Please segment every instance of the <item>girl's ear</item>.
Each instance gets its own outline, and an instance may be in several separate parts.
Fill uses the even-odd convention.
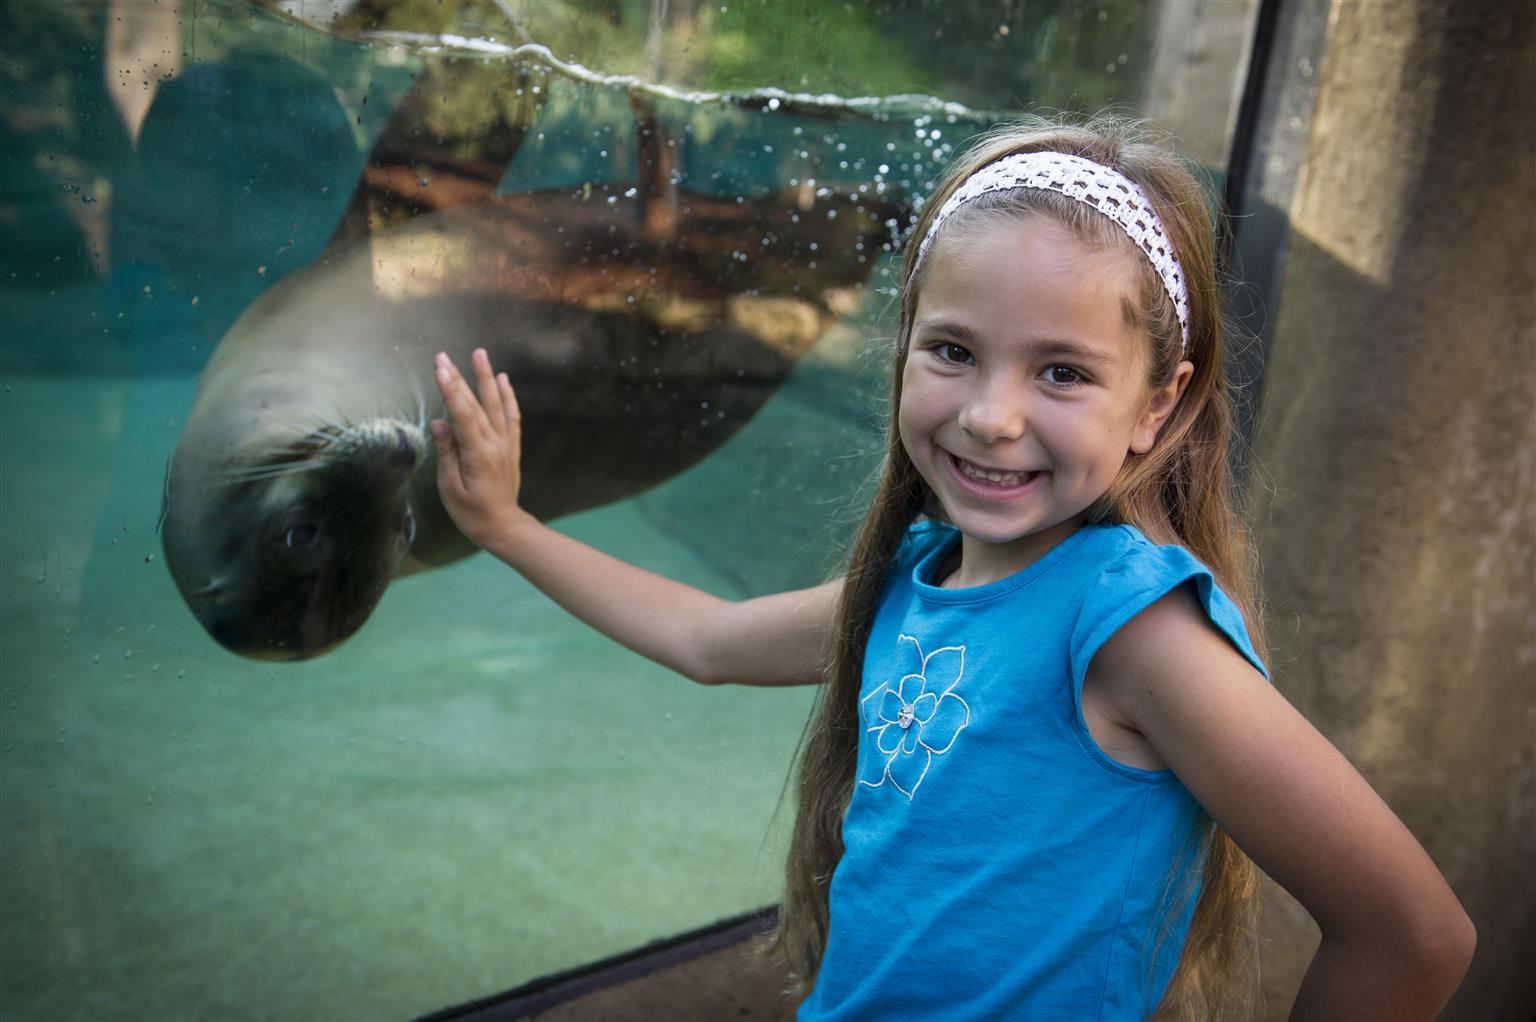
[[[1176,407],[1193,373],[1193,364],[1186,360],[1180,362],[1173,377],[1168,384],[1152,392],[1147,406],[1132,432],[1130,447],[1131,452],[1138,455],[1144,455],[1150,452],[1161,429]]]

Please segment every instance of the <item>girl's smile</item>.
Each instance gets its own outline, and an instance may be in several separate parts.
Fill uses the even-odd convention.
[[[1155,395],[1146,383],[1145,339],[1125,312],[1137,298],[1139,254],[1087,244],[1047,215],[984,222],[953,237],[941,236],[928,258],[903,374],[898,426],[904,447],[953,524],[962,531],[961,566],[947,584],[971,586],[1006,576],[1027,565],[1079,526],[1083,512],[1107,491],[1130,453],[1146,453],[1175,402],[1186,371]]]
[[[1021,495],[1042,480],[1047,473],[1042,470],[1014,470],[990,468],[962,459],[950,452],[946,452],[944,462],[955,474],[957,484],[981,500],[998,500],[1009,499]]]

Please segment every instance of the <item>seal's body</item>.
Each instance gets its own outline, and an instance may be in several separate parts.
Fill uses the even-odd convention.
[[[431,356],[442,349],[461,364],[481,345],[515,382],[524,416],[524,493],[528,510],[545,519],[609,502],[648,488],[696,462],[744,424],[835,316],[840,297],[864,278],[869,266],[828,254],[877,251],[896,212],[850,201],[802,218],[792,197],[776,196],[745,202],[676,193],[663,218],[632,194],[590,189],[501,197],[431,213],[335,249],[266,290],[240,317],[212,354],[167,474],[161,524],[168,567],[190,607],[216,640],[238,654],[269,659],[305,659],[330,649],[359,629],[394,577],[460,559],[473,550],[440,506],[425,422],[438,414]]]

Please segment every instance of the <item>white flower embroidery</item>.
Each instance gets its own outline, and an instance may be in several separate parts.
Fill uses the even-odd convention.
[[[899,635],[896,680],[883,683],[861,700],[861,716],[873,741],[860,784],[880,788],[887,780],[910,800],[928,772],[933,756],[947,753],[962,730],[969,724],[969,705],[952,691],[962,678],[965,646],[945,647],[925,655],[916,637]]]

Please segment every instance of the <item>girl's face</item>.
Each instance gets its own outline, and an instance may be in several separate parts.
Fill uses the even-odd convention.
[[[949,239],[941,237],[929,251],[903,375],[897,428],[904,448],[963,537],[961,565],[950,584],[977,585],[1009,575],[1035,560],[1081,524],[1083,512],[1107,491],[1130,452],[1147,453],[1193,369],[1183,362],[1169,386],[1154,392],[1148,384],[1147,339],[1126,320],[1125,304],[1136,300],[1139,278],[1134,253],[1088,246],[1052,217],[1036,214],[1023,220],[1001,217]]]

